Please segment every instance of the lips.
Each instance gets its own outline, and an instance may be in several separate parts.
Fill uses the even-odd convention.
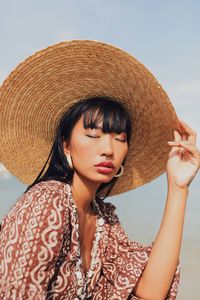
[[[94,166],[96,166],[103,167],[112,168],[113,170],[114,166],[112,162],[103,162]]]

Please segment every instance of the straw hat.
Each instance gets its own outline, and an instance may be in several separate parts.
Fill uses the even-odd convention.
[[[62,113],[72,104],[86,97],[98,95],[103,95],[116,98],[125,105],[132,117],[133,132],[131,138],[131,142],[124,169],[124,173],[118,180],[110,195],[118,194],[140,186],[152,180],[165,172],[170,147],[166,144],[168,140],[173,140],[173,130],[178,127],[178,119],[174,109],[167,95],[161,86],[151,73],[138,61],[128,53],[116,47],[101,42],[88,40],[74,40],[66,41],[53,45],[34,54],[18,65],[5,80],[0,88],[0,159],[7,169],[21,181],[27,184],[32,183],[45,163],[52,145],[57,124]]]

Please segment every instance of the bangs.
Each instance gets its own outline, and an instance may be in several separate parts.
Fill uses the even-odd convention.
[[[115,133],[119,134],[123,132],[127,133],[127,139],[129,140],[131,132],[131,127],[130,118],[127,111],[124,108],[119,102],[113,100],[109,100],[104,98],[98,98],[96,97],[93,102],[91,99],[88,103],[88,107],[83,111],[83,124],[85,129],[90,128],[97,128],[101,122],[102,124],[102,131],[105,133]]]

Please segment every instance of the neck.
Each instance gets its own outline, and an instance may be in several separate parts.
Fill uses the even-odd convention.
[[[74,174],[73,181],[71,187],[72,195],[76,205],[78,209],[86,213],[91,212],[91,203],[95,196],[97,188],[98,188],[100,184],[98,183],[93,182],[81,177],[75,172]]]

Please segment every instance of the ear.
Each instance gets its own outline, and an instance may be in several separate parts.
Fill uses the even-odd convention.
[[[63,143],[63,150],[65,155],[70,154],[70,151],[69,142],[68,142],[64,140]]]

